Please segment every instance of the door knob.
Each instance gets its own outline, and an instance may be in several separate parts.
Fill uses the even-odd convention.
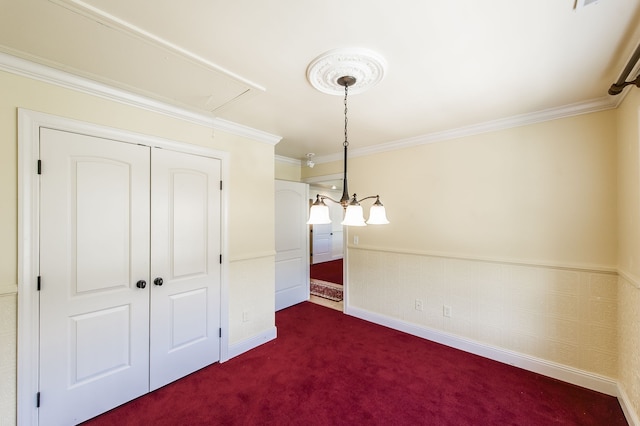
[[[143,289],[146,287],[146,281],[142,280],[139,280],[136,284],[137,287]]]
[[[154,279],[154,284],[158,286],[162,286],[163,284],[163,279],[160,277],[158,277]]]

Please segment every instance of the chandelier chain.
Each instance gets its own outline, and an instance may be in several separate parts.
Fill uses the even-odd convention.
[[[345,137],[344,141],[343,146],[346,147],[350,144],[348,142],[347,125],[348,121],[347,114],[348,110],[347,105],[348,85],[349,84],[345,84],[345,89],[344,106],[345,106],[344,110],[345,120],[344,133]]]

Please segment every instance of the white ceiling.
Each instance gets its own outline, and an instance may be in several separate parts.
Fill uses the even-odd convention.
[[[313,59],[331,49],[353,47],[371,49],[386,59],[388,70],[383,80],[369,91],[349,96],[349,140],[351,149],[366,149],[489,122],[561,108],[579,111],[582,105],[611,103],[606,90],[616,81],[640,38],[640,0],[602,0],[575,10],[575,0],[320,0],[179,0],[0,0],[0,51],[8,53],[186,108],[283,137],[275,153],[302,160],[307,152],[316,152],[316,158],[341,153],[344,134],[343,97],[324,94],[313,88],[306,79],[306,68]]]

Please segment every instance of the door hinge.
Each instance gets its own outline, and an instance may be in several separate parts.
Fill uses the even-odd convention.
[[[36,397],[36,408],[39,408],[40,406],[41,396],[40,392],[37,392]]]
[[[42,174],[42,163],[40,159],[37,162],[37,174],[40,175]]]
[[[222,335],[222,330],[223,329],[219,328],[219,336],[221,339]]]
[[[38,276],[37,279],[37,291],[40,291],[41,289],[41,276]]]
[[[220,254],[219,259],[219,263],[222,264],[222,254]]]
[[[220,184],[220,190],[224,189],[223,188],[223,182],[221,179]]]

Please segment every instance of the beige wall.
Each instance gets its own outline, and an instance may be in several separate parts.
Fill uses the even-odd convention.
[[[640,225],[640,135],[639,131],[640,121],[640,90],[632,89],[618,111],[618,135],[619,239],[619,264],[620,278],[618,284],[618,334],[619,366],[618,377],[621,389],[626,394],[626,398],[632,405],[635,412],[636,420],[640,419]]]
[[[275,178],[280,180],[284,180],[297,182],[301,182],[301,169],[300,164],[289,161],[280,161],[276,156],[275,167]]]
[[[379,194],[392,224],[349,229],[349,272],[348,303],[351,307],[502,350],[509,350],[553,365],[563,365],[612,382],[617,376],[617,231],[616,110],[600,112],[351,159],[349,163],[349,186],[361,196]],[[319,175],[339,172],[339,162],[304,171]],[[443,317],[443,305],[451,307],[452,317]],[[423,300],[424,310],[415,310],[415,299]],[[352,245],[356,234],[360,244]],[[365,211],[372,204],[364,202]]]
[[[349,162],[351,192],[358,191],[361,196],[378,193],[386,207],[390,225],[356,230],[360,235],[360,245],[403,251],[550,265],[616,269],[616,199],[615,110],[602,112],[558,120],[354,159]]]
[[[0,424],[14,424],[16,408],[16,342],[17,240],[17,108],[24,108],[79,120],[212,148],[230,153],[229,180],[225,186],[229,192],[228,218],[229,264],[229,311],[230,343],[233,344],[274,327],[274,228],[263,224],[273,223],[274,199],[274,146],[225,133],[177,119],[4,72],[0,72],[0,177],[0,256],[0,381]],[[250,217],[254,205],[262,206],[264,220],[256,221]],[[249,279],[243,278],[243,270],[251,268],[254,275]],[[242,313],[248,309],[250,321],[242,323]]]

